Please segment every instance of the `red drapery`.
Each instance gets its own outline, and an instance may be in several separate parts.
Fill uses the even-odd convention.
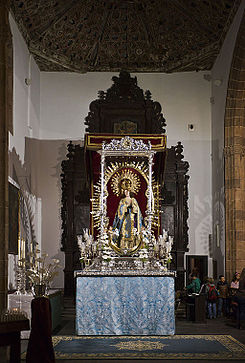
[[[165,164],[166,154],[166,135],[139,135],[141,134],[132,135],[92,134],[85,134],[85,148],[87,172],[88,177],[90,181],[90,194],[93,199],[94,193],[94,187],[98,182],[100,178],[101,159],[100,155],[97,151],[101,150],[103,142],[109,143],[113,139],[120,139],[126,136],[129,136],[137,140],[141,140],[147,144],[150,140],[153,149],[156,153],[153,160],[153,175],[158,183],[162,182]],[[109,224],[111,227],[115,215],[120,198],[113,193],[111,186],[110,179],[107,185],[108,196],[107,201],[107,214],[109,218]],[[145,194],[147,187],[147,182],[140,172],[134,169],[134,171],[140,179],[141,186],[139,191],[135,197],[139,205],[144,218],[147,205],[147,199]],[[90,226],[91,234],[96,238],[98,232],[96,228],[94,228],[93,218],[91,214],[90,221]],[[155,235],[157,236],[160,229],[160,225],[156,230]],[[127,169],[131,169],[129,166]],[[91,205],[91,211],[92,209],[92,203]]]

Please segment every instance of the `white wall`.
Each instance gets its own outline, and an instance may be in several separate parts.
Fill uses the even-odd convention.
[[[167,125],[168,146],[176,145],[179,140],[183,143],[185,159],[190,163],[189,200],[190,215],[189,220],[190,254],[208,255],[209,251],[208,237],[211,232],[211,158],[211,147],[210,140],[211,136],[210,101],[210,83],[203,79],[204,72],[192,72],[188,73],[164,74],[131,74],[137,77],[139,86],[145,90],[149,89],[152,94],[152,99],[161,102]],[[47,73],[41,72],[41,123],[40,134],[43,139],[69,139],[73,140],[83,138],[85,128],[83,122],[88,113],[88,109],[90,102],[97,98],[97,90],[107,90],[112,84],[111,78],[116,73],[92,73],[84,74],[62,73]],[[188,131],[188,126],[192,122],[195,128],[192,132]]]
[[[9,149],[15,148],[23,163],[24,162],[25,148],[25,137],[27,136],[39,137],[40,119],[40,72],[34,60],[30,55],[24,40],[19,31],[12,17],[10,15],[10,23],[13,41],[14,65],[14,100],[13,121],[14,131],[13,136],[10,134],[9,143]],[[31,83],[29,86],[25,83],[25,79],[30,79]]]
[[[75,139],[80,140],[85,132],[84,119],[88,113],[90,102],[96,98],[98,90],[102,89],[106,89],[110,87],[112,83],[111,79],[114,73],[95,73],[81,74],[83,75],[72,73],[60,73],[41,72],[41,117],[40,138],[45,139]]]
[[[24,40],[19,31],[12,17],[10,15],[10,24],[12,33],[14,61],[13,68],[14,72],[13,83],[13,92],[14,96],[13,109],[13,135],[9,134],[10,173],[13,177],[13,167],[14,165],[18,183],[23,193],[26,192],[28,196],[32,221],[33,226],[37,242],[41,245],[40,224],[41,216],[40,212],[41,208],[41,201],[36,199],[33,190],[37,189],[36,176],[28,174],[27,156],[26,149],[26,137],[32,136],[39,137],[40,119],[40,72],[34,60],[30,55]],[[9,287],[14,286],[15,283],[14,268],[16,264],[16,256],[9,255]],[[29,87],[25,82],[25,78],[30,80]],[[35,185],[29,181],[35,181]]]
[[[204,255],[208,255],[209,251],[208,238],[211,231],[211,162],[210,157],[211,151],[210,138],[211,134],[210,95],[210,86],[203,77],[206,73],[200,72],[190,72],[186,73],[164,74],[144,74],[141,80],[141,74],[137,76],[140,86],[144,89],[149,89],[152,93],[152,98],[160,102],[162,106],[167,125],[166,130],[168,141],[167,140],[168,147],[176,145],[179,140],[183,144],[185,160],[189,162],[190,166],[189,173],[190,177],[189,182],[189,218],[188,222],[189,226],[189,254]],[[188,131],[188,124],[194,124],[194,131]]]
[[[211,73],[212,97],[213,101],[212,106],[212,172],[213,216],[213,225],[214,253],[213,257],[218,261],[218,274],[223,274],[225,270],[224,261],[225,263],[225,216],[224,193],[224,160],[223,156],[224,140],[224,121],[226,98],[229,75],[236,39],[236,37],[245,7],[245,1],[242,1],[241,5],[236,15],[224,42],[220,53],[216,60]],[[220,236],[220,247],[217,247],[217,234]],[[217,233],[217,224],[218,226],[219,232]]]

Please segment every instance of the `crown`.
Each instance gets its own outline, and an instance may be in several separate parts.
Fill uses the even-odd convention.
[[[127,169],[123,169],[123,170],[116,172],[112,179],[111,185],[113,193],[118,196],[120,196],[122,190],[126,190],[126,189],[134,193],[135,194],[137,194],[140,188],[140,180],[137,174],[135,173],[131,170]]]

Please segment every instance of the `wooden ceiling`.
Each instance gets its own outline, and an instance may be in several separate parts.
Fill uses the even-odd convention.
[[[218,54],[241,0],[94,0],[10,0],[11,11],[25,40],[41,71],[73,71],[77,72],[112,71],[119,71],[123,69],[132,72],[176,72],[206,70],[211,69]]]

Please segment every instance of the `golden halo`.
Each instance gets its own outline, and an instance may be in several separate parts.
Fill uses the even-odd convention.
[[[112,178],[111,186],[112,190],[115,195],[120,196],[122,187],[121,186],[122,181],[125,180],[129,180],[131,184],[124,189],[128,189],[135,194],[137,194],[140,188],[140,180],[137,174],[128,169],[124,169],[124,170],[116,172],[116,173]]]

